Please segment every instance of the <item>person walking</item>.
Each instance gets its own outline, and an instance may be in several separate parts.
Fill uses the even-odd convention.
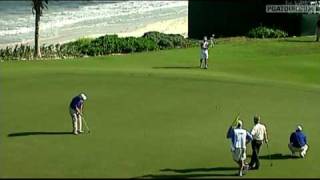
[[[259,155],[260,149],[263,143],[268,143],[268,138],[267,131],[265,125],[261,124],[260,121],[261,120],[260,116],[256,115],[253,117],[254,125],[251,131],[251,135],[253,136],[253,140],[251,141],[252,153],[251,160],[249,164],[249,168],[252,169],[259,169],[260,165],[259,159]]]
[[[229,128],[227,134],[227,138],[230,139],[231,139],[231,150],[233,159],[239,166],[238,176],[243,176],[243,171],[246,170],[246,161],[245,163],[246,157],[246,144],[250,142],[252,139],[252,137],[250,133],[241,127],[243,127],[243,124],[241,120],[238,120],[236,127],[234,129],[231,125]]]
[[[84,101],[87,100],[87,96],[83,93],[80,94],[74,97],[70,103],[69,107],[69,111],[72,119],[73,127],[73,133],[76,135],[84,132],[82,129],[82,123],[83,109]]]
[[[209,43],[206,36],[205,35],[202,42],[201,40],[200,47],[200,68],[203,68],[203,65],[206,70],[208,67],[208,51]],[[204,62],[204,66],[203,64]]]
[[[295,132],[291,133],[290,138],[290,144],[289,142],[288,146],[292,154],[293,157],[297,151],[298,152],[300,156],[300,157],[304,158],[307,152],[308,148],[309,147],[307,143],[307,139],[306,135],[302,132],[302,126],[300,125],[298,125]]]

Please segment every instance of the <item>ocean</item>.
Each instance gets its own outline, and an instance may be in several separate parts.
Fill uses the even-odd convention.
[[[44,9],[40,22],[40,43],[61,43],[85,37],[96,37],[101,35],[123,33],[133,31],[143,27],[151,23],[173,19],[184,17],[188,16],[188,1],[138,1],[121,1],[101,0],[97,1],[89,0],[75,1],[49,0],[48,9]],[[34,31],[35,17],[32,13],[32,4],[31,0],[20,0],[16,1],[0,0],[0,47],[11,46],[15,44],[25,43],[33,44],[34,36]]]

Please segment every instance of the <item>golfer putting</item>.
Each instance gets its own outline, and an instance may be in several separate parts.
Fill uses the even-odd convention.
[[[83,133],[82,127],[83,109],[84,101],[87,100],[87,96],[83,93],[81,93],[73,98],[70,104],[69,109],[70,114],[72,119],[73,127],[73,133],[76,135],[80,134],[78,133]]]
[[[233,159],[239,166],[239,170],[238,174],[239,176],[243,176],[244,174],[244,170],[248,170],[248,166],[245,161],[246,159],[246,144],[247,144],[252,140],[252,136],[249,132],[242,128],[243,127],[243,123],[242,122],[239,118],[239,114],[236,119],[229,128],[226,137],[229,139],[231,139],[231,150]],[[233,127],[234,122],[236,122],[236,127]]]

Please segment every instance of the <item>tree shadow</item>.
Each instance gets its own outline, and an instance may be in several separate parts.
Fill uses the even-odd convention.
[[[181,173],[179,174],[152,174],[144,175],[137,178],[150,178],[154,179],[161,178],[177,178],[181,179],[194,178],[214,177],[231,177],[238,176],[237,170],[239,169],[236,167],[214,167],[212,168],[200,168],[180,169],[172,169],[168,168],[164,169],[161,169],[160,172],[165,172]],[[232,171],[234,172],[227,173],[223,172],[219,173],[214,173],[217,171]]]
[[[292,156],[291,154],[286,154],[284,155],[280,153],[276,153],[274,154],[259,156],[259,159],[268,159],[266,160],[270,159],[281,160],[292,159],[296,159],[300,157],[296,156]],[[253,156],[249,155],[246,157],[250,157],[249,158]]]
[[[198,69],[201,67],[197,66],[166,66],[162,67],[151,67],[154,69]]]
[[[40,135],[63,135],[74,134],[71,132],[20,132],[16,133],[12,133],[8,134],[8,137],[16,137],[25,136]]]

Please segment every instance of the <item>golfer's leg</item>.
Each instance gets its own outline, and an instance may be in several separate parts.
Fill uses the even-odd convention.
[[[308,149],[308,145],[306,145],[302,147],[302,149],[301,156],[304,157],[305,156]]]
[[[77,123],[78,119],[77,121],[77,115],[75,114],[73,114],[72,117],[73,128],[73,132],[74,134],[78,134],[77,129],[78,128]]]
[[[239,167],[238,175],[241,176],[243,175],[243,163],[244,163],[241,159],[238,163]]]
[[[261,144],[260,140],[257,144],[256,142],[256,168],[258,169],[260,166],[259,155]]]
[[[208,50],[206,50],[205,53],[205,68],[208,68]]]
[[[252,150],[252,154],[251,159],[249,165],[251,167],[253,167],[255,163],[254,157],[255,155],[255,145],[254,141],[255,143],[254,139],[251,143]]]
[[[292,145],[292,143],[291,145],[289,142],[288,147],[292,154],[293,156],[295,153],[295,151]]]
[[[81,115],[78,115],[78,132],[83,132],[82,129],[82,119]]]
[[[205,61],[205,67],[207,70],[208,66],[208,58],[206,58]]]

